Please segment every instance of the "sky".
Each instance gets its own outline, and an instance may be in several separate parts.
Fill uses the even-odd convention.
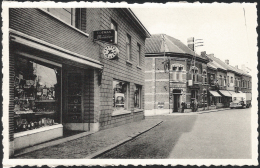
[[[151,34],[156,34],[161,33],[169,35],[181,41],[187,45],[187,39],[190,37],[195,37],[195,39],[203,39],[204,43],[204,46],[196,48],[197,54],[204,50],[208,54],[212,53],[217,57],[224,61],[224,60],[229,59],[229,63],[234,66],[244,64],[248,67],[252,67],[253,64],[257,62],[257,35],[256,31],[257,21],[257,17],[256,4],[239,4],[241,3],[225,4],[179,4],[167,4],[165,5],[155,4],[151,6],[143,5],[131,7],[131,9],[146,28]],[[244,8],[245,10],[245,16],[244,13]]]

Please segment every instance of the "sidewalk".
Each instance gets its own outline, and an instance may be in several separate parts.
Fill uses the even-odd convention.
[[[195,112],[190,112],[192,111],[182,113],[178,112],[172,113],[171,110],[167,109],[163,109],[149,110],[145,110],[145,116],[148,116],[146,117],[150,116],[165,115],[190,115],[199,114],[211,112],[221,111],[225,110],[229,110],[231,108],[220,108],[216,109],[208,110],[203,110]]]
[[[93,158],[106,151],[116,147],[117,146],[133,139],[134,138],[158,125],[162,122],[160,119],[148,119],[143,120],[108,129],[104,130],[94,133],[87,133],[79,135],[75,135],[77,139],[70,137],[65,143],[64,140],[66,138],[62,139],[56,140],[56,142],[49,142],[42,144],[38,146],[34,146],[30,148],[15,154],[14,159],[43,159],[41,158],[50,159],[68,159]]]

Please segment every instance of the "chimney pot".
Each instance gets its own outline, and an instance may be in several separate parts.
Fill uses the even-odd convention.
[[[201,54],[202,57],[206,57],[206,51],[202,51]]]
[[[236,65],[235,68],[238,69],[238,65]]]
[[[229,60],[227,59],[226,58],[225,63],[229,65]]]

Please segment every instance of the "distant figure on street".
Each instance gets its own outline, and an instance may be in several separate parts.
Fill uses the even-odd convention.
[[[192,100],[191,105],[192,112],[194,112],[194,102]]]
[[[196,98],[194,101],[194,110],[196,113],[197,109],[198,104]]]
[[[182,108],[181,113],[184,113],[185,105],[185,103],[183,101],[181,104]]]

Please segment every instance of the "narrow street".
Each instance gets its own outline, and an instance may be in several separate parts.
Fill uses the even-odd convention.
[[[247,159],[251,158],[251,109],[234,109],[224,111],[212,112],[199,114],[181,115],[155,116],[151,118],[161,118],[164,122],[158,126],[133,140],[106,153],[98,158],[107,158],[138,159],[136,158],[144,159],[153,158],[192,159]]]

